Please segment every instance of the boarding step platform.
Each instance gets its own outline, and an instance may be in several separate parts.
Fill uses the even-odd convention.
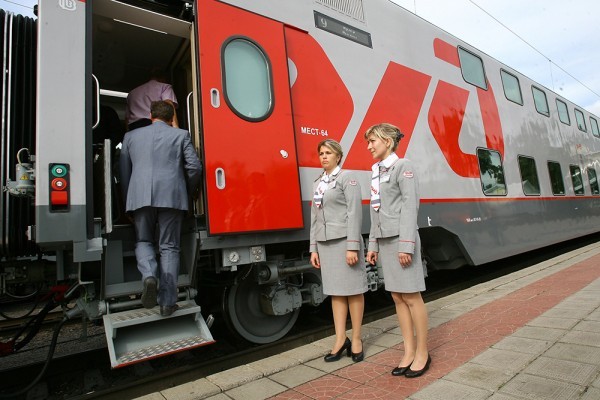
[[[118,368],[182,351],[214,343],[211,333],[200,312],[200,307],[190,300],[177,303],[179,307],[170,317],[161,317],[159,305],[149,310],[144,308],[112,313],[103,316],[105,331],[112,368]]]

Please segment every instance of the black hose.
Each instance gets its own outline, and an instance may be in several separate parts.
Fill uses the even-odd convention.
[[[42,379],[45,374],[48,367],[53,357],[57,342],[59,333],[63,326],[69,319],[65,317],[55,326],[50,346],[48,355],[45,363],[41,371],[35,379],[26,387],[16,392],[10,393],[0,393],[0,399],[10,399],[25,394],[30,390]]]

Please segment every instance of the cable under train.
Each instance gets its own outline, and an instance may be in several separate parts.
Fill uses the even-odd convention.
[[[308,244],[312,183],[321,170],[315,147],[324,137],[339,140],[344,150],[343,168],[356,171],[363,191],[363,206],[368,216],[371,158],[362,135],[371,124],[391,122],[405,133],[396,153],[415,162],[420,180],[421,202],[418,220],[425,259],[430,270],[478,265],[596,232],[600,224],[600,193],[598,181],[600,140],[598,117],[403,8],[387,0],[45,0],[37,5],[37,20],[1,11],[3,42],[1,173],[2,177],[0,295],[9,300],[63,288],[59,296],[76,304],[64,316],[103,322],[113,368],[213,342],[209,314],[218,310],[232,330],[251,343],[270,343],[283,337],[293,326],[302,307],[319,305],[324,301],[319,272],[309,265]],[[127,93],[147,79],[150,69],[157,66],[167,70],[179,101],[178,120],[190,133],[204,168],[203,191],[186,219],[182,240],[182,264],[178,283],[181,308],[168,318],[140,307],[141,282],[134,255],[134,229],[125,217],[118,182],[118,144],[97,134],[105,108],[113,109],[123,126]],[[383,285],[380,268],[369,268],[369,289],[376,290]],[[369,220],[364,218],[363,233],[368,236]]]

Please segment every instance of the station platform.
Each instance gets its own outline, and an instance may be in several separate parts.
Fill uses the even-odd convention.
[[[402,356],[402,340],[395,315],[363,325],[365,360],[356,364],[346,356],[337,362],[327,363],[322,359],[331,349],[334,338],[329,337],[283,353],[138,398],[145,400],[169,400],[206,399],[215,400],[370,399],[459,400],[562,399],[600,399],[600,243],[595,243],[506,276],[470,288],[458,293],[427,303],[429,318],[429,349],[432,360],[430,369],[420,378],[395,377],[390,374]]]

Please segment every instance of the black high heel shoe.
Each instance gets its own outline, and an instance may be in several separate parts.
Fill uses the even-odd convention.
[[[331,362],[338,361],[340,358],[343,352],[345,351],[347,352],[347,356],[350,357],[351,355],[351,342],[347,337],[344,343],[340,349],[335,353],[331,353],[325,356],[324,359],[325,362]]]
[[[391,374],[394,376],[400,376],[405,375],[405,373],[409,370],[412,363],[407,366],[403,367],[396,367],[392,370]]]
[[[409,368],[405,373],[404,376],[408,378],[415,378],[420,376],[424,374],[429,368],[432,360],[431,361],[431,357],[428,353],[428,358],[426,363],[424,367],[420,370],[415,371]]]
[[[364,360],[364,348],[361,339],[361,352],[357,353],[351,352],[351,353],[352,358],[353,362],[359,362]],[[350,351],[351,351],[351,347],[350,346]]]

